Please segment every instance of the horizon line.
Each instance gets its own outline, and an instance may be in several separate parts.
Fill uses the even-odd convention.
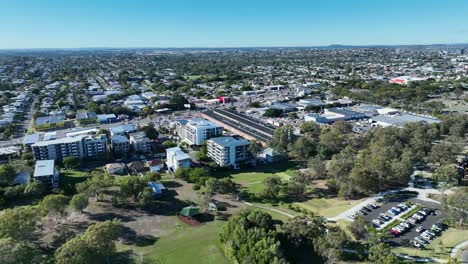
[[[230,49],[253,48],[315,48],[338,47],[354,47],[358,48],[367,47],[396,47],[403,46],[407,47],[416,46],[468,46],[468,42],[455,42],[451,43],[438,43],[416,44],[365,44],[361,45],[349,44],[339,44],[317,45],[304,45],[268,46],[193,46],[169,47],[171,46],[163,47],[155,47],[149,46],[133,47],[129,46],[123,47],[113,46],[105,47],[106,46],[98,47],[55,47],[33,48],[35,47],[27,48],[0,48],[0,51],[17,51],[52,50],[79,50],[102,49]]]

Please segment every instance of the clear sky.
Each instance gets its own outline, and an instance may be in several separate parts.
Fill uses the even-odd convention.
[[[381,44],[422,44],[445,43],[468,43],[468,0],[264,0],[0,0],[0,49],[19,48],[67,48],[100,47],[243,47],[266,46],[308,46],[338,44],[358,45]]]

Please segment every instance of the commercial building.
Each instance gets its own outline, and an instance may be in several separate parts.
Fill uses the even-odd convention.
[[[177,133],[181,139],[191,145],[201,145],[207,140],[213,137],[221,136],[223,132],[223,127],[208,121],[208,120],[201,118],[196,118],[189,120],[179,120],[176,124]]]
[[[246,116],[234,111],[223,109],[214,109],[202,112],[203,117],[215,123],[224,127],[224,129],[241,136],[246,139],[259,141],[261,143],[265,146],[272,140],[274,133],[275,129],[259,121]]]
[[[331,124],[337,121],[341,120],[346,121],[363,119],[367,117],[364,113],[358,112],[352,110],[341,108],[329,108],[331,109],[326,109],[323,114],[312,114],[305,116],[305,120],[308,121],[313,121],[320,124]]]
[[[57,171],[56,172],[54,164],[55,166],[54,160],[38,160],[36,163],[33,178],[36,181],[40,181],[50,188],[57,188],[58,186],[59,180],[58,182],[59,175]]]
[[[182,168],[189,168],[191,165],[191,159],[189,155],[184,152],[178,147],[172,147],[174,148],[170,148],[166,149],[167,156],[167,160],[166,164],[170,172],[174,173],[177,169]]]
[[[245,162],[249,162],[251,159],[248,148],[250,141],[241,138],[229,137],[216,137],[218,138],[213,138],[207,141],[207,148],[208,156],[215,162],[220,166],[224,167],[227,166],[231,166],[236,169],[239,168],[240,163]]]
[[[421,122],[429,124],[440,123],[440,120],[434,117],[417,115],[409,113],[397,113],[399,114],[387,115],[378,115],[371,118],[370,121],[371,124],[376,126],[389,127],[389,126],[404,127],[406,124],[414,122]]]

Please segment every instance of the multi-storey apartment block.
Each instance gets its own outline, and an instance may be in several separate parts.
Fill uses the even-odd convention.
[[[207,141],[207,146],[208,156],[216,162],[220,166],[231,166],[236,169],[239,168],[239,164],[242,162],[250,162],[250,156],[248,148],[250,141],[241,138],[229,137],[216,137],[218,138],[213,138]]]

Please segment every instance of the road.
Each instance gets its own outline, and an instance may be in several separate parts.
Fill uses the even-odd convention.
[[[467,249],[463,251],[461,256],[461,260],[463,264],[468,264],[468,249]]]

